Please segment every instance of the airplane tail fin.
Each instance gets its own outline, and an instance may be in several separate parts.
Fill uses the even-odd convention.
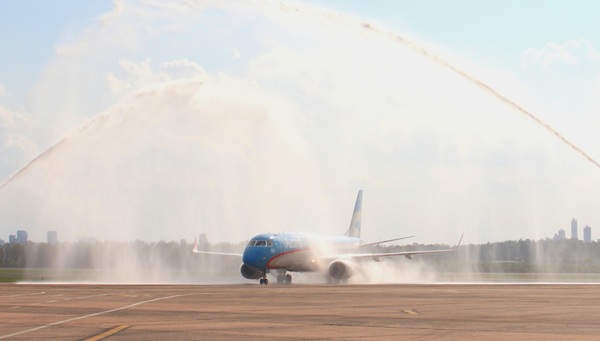
[[[360,238],[361,229],[362,207],[362,190],[359,190],[356,201],[350,225],[348,229],[345,234],[346,236]]]

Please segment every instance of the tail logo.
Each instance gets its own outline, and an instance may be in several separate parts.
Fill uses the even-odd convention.
[[[362,190],[359,190],[356,201],[350,225],[346,233],[347,236],[352,237],[360,238],[361,229],[362,207]]]

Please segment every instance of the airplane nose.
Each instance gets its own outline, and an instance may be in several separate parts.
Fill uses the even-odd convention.
[[[261,252],[264,248],[249,247],[244,251],[242,259],[244,264],[246,264],[258,268],[264,268],[268,259],[268,255],[264,252]]]

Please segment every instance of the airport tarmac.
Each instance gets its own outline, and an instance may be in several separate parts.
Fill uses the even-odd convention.
[[[356,340],[391,339],[443,339],[596,340],[600,339],[600,284],[534,284],[368,285],[190,285],[0,284],[0,339],[26,339],[99,340],[105,338],[112,340],[162,340],[167,339],[212,340],[222,339],[233,340],[316,340],[333,339]]]

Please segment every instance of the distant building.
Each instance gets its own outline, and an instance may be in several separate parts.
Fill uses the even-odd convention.
[[[578,240],[577,225],[577,219],[576,221],[574,217],[571,222],[571,239],[574,240]]]
[[[5,241],[1,239],[0,240],[0,246],[4,245],[5,243]]]
[[[17,239],[16,235],[12,234],[10,235],[9,236],[9,243],[11,244],[15,244],[17,243]]]
[[[564,229],[561,229],[554,235],[553,240],[558,241],[564,240],[566,239],[566,235]]]
[[[199,236],[197,246],[199,250],[208,250],[209,244],[209,242],[206,234],[204,233],[200,233]]]
[[[592,242],[591,231],[591,227],[587,226],[585,226],[583,230],[583,235],[585,244],[586,243],[590,243]]]
[[[28,240],[28,234],[26,231],[22,230],[18,230],[17,233],[17,243],[22,244],[26,244]]]
[[[58,244],[58,242],[57,231],[48,231],[47,234],[47,243],[53,245]]]

